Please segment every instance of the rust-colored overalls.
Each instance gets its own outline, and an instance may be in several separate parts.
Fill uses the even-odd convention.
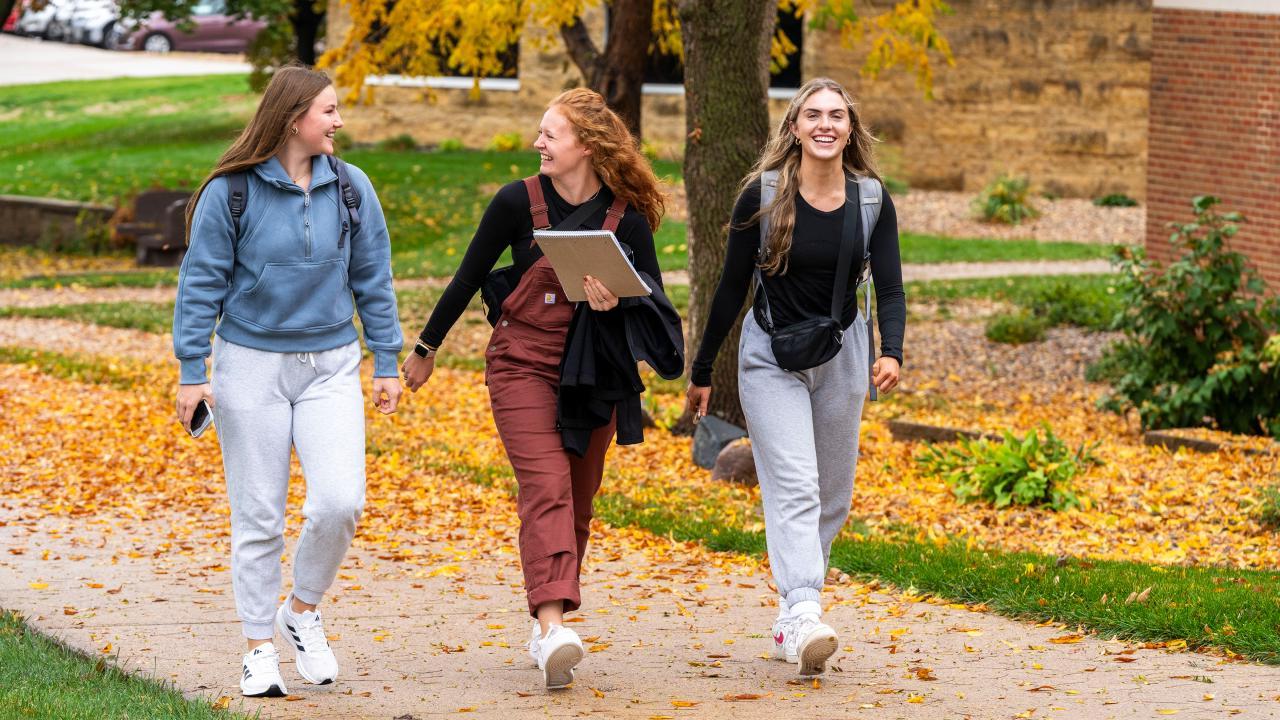
[[[588,540],[593,498],[601,483],[605,455],[615,431],[616,419],[593,433],[586,456],[581,459],[564,450],[557,424],[557,398],[560,362],[575,305],[568,301],[549,261],[543,256],[522,275],[518,285],[502,304],[501,315],[485,352],[486,378],[495,423],[518,482],[519,546],[530,614],[535,616],[539,604],[562,600],[566,612],[580,607],[579,575]],[[536,178],[529,188],[533,207],[545,206]],[[545,208],[539,224],[536,211],[534,227],[547,227]],[[606,225],[616,226],[617,217],[611,215]]]

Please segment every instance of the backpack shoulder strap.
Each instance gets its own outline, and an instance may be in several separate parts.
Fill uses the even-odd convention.
[[[872,318],[872,310],[869,241],[879,217],[882,205],[883,187],[879,180],[872,176],[858,177],[863,234],[864,256],[863,275],[861,279],[864,288],[865,308],[864,316],[868,342],[869,399],[873,401],[878,400],[878,391],[871,377],[871,371],[875,361],[875,330]]]
[[[351,184],[346,162],[329,154],[327,158],[331,168],[335,173],[338,179],[340,202],[340,211],[342,218],[342,227],[339,238],[339,250],[344,247],[346,237],[349,233],[354,234],[360,226],[359,208],[361,204],[361,197]]]
[[[759,263],[764,259],[765,248],[768,240],[770,227],[770,218],[767,210],[773,203],[776,195],[779,170],[768,170],[761,173],[760,202],[760,213],[758,221],[760,240],[754,271],[754,276],[757,290],[763,300],[763,311],[766,333],[773,334],[772,318],[759,267]]]
[[[549,208],[545,200],[538,175],[526,177],[523,181],[529,196],[530,205],[529,210],[532,217],[533,226],[534,230],[545,230],[551,228],[549,217]]]
[[[622,198],[615,197],[611,205],[606,211],[606,216],[603,224],[602,229],[616,233],[619,225],[625,214],[627,203]]]
[[[239,239],[241,231],[240,219],[244,212],[247,202],[248,183],[247,178],[247,172],[230,173],[225,176],[228,184],[227,202],[235,233],[235,239]]]

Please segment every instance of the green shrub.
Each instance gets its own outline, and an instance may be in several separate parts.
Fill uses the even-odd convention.
[[[1072,451],[1046,425],[1042,425],[1044,437],[1034,430],[1021,439],[1005,430],[1002,442],[994,443],[984,439],[963,441],[944,449],[930,445],[915,459],[925,472],[943,479],[950,487],[957,500],[963,503],[979,500],[991,502],[997,509],[1013,505],[1044,506],[1057,511],[1080,506],[1080,501],[1072,486],[1073,480],[1087,468],[1101,463],[1091,452],[1093,446],[1082,445]]]
[[[414,150],[417,146],[415,139],[409,133],[403,133],[398,135],[386,138],[377,143],[377,148],[382,151],[401,152]]]
[[[1017,345],[1042,340],[1048,324],[1044,319],[1026,311],[1020,311],[1012,314],[998,315],[989,319],[986,325],[985,334],[988,339],[995,342]]]
[[[526,144],[520,133],[516,132],[496,134],[489,144],[488,149],[501,152],[511,152],[521,150],[525,148]]]
[[[1113,372],[1112,392],[1100,404],[1118,413],[1137,408],[1145,429],[1208,425],[1232,432],[1280,436],[1280,298],[1265,296],[1266,285],[1241,254],[1227,250],[1226,241],[1236,233],[1241,214],[1215,212],[1218,198],[1203,196],[1193,199],[1194,222],[1173,225],[1172,243],[1179,258],[1166,267],[1148,261],[1141,250],[1122,250],[1117,263],[1121,271],[1118,289],[1123,310],[1115,325],[1127,336],[1109,350],[1106,364]]]
[[[909,185],[907,181],[898,178],[887,176],[882,177],[883,184],[885,189],[891,196],[896,197],[905,196],[909,191]]]
[[[1280,530],[1280,486],[1272,485],[1264,489],[1260,500],[1257,505],[1255,510],[1258,521],[1262,526],[1272,530]]]
[[[1029,203],[1029,180],[1025,178],[1016,178],[1008,176],[1000,176],[983,190],[975,202],[975,205],[979,218],[988,222],[996,222],[1008,224],[1018,224],[1027,219],[1037,217],[1040,213]]]
[[[1096,330],[1110,329],[1123,307],[1114,286],[1102,286],[1065,279],[1046,286],[1036,288],[1025,302],[1030,313],[1044,320],[1047,326],[1071,325]]]
[[[354,141],[350,135],[344,132],[335,133],[334,142],[335,152],[342,153],[351,150],[354,146]]]
[[[1136,200],[1122,193],[1113,193],[1098,198],[1093,201],[1093,205],[1101,207],[1133,207],[1139,205]]]
[[[464,145],[461,140],[454,138],[445,138],[438,144],[437,149],[441,151],[460,151],[464,149]]]
[[[659,149],[657,145],[647,140],[643,140],[641,144],[641,152],[651,163],[655,161],[659,158]]]

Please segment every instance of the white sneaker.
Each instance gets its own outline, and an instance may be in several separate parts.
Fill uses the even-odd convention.
[[[540,623],[535,619],[533,622],[530,639],[527,645],[528,653],[533,663],[533,667],[539,667],[539,656],[538,645],[542,636],[541,632]]]
[[[799,675],[806,676],[822,674],[825,670],[826,661],[834,654],[838,646],[838,637],[832,628],[820,621],[819,616],[812,614],[805,614],[793,620],[792,633],[795,643],[795,661],[799,663]]]
[[[794,618],[781,614],[772,627],[773,647],[772,655],[773,659],[796,663],[796,645],[794,637]]]
[[[545,687],[550,690],[564,688],[573,683],[575,666],[580,663],[586,653],[584,647],[576,632],[561,625],[552,625],[546,636],[531,640],[530,651],[543,673]]]
[[[307,682],[320,685],[330,684],[336,679],[339,670],[336,658],[330,648],[323,628],[321,614],[315,611],[306,611],[300,614],[293,613],[289,607],[292,601],[291,594],[276,612],[276,626],[286,641],[293,645],[296,651],[296,666],[299,673]]]
[[[285,697],[288,692],[279,671],[279,655],[272,643],[268,642],[255,648],[243,656],[242,667],[242,677],[240,683],[242,694],[249,697]]]

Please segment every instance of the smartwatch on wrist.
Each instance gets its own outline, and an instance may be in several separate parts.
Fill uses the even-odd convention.
[[[419,339],[414,347],[413,352],[420,357],[427,358],[432,356],[437,352],[438,348],[429,346],[429,345],[420,339]]]

